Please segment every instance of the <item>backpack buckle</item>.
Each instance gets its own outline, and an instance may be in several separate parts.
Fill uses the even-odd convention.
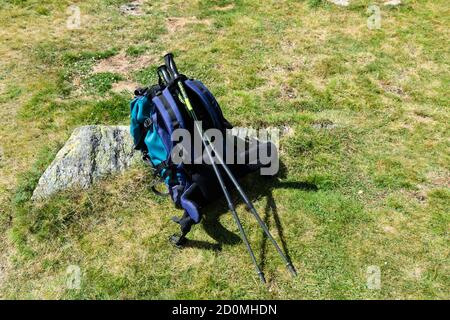
[[[146,163],[150,165],[152,165],[151,161],[150,156],[149,156],[147,151],[143,151],[142,154],[142,160]]]
[[[143,125],[144,125],[144,128],[149,128],[151,126],[152,122],[151,118],[146,118]]]
[[[136,88],[134,92],[135,96],[144,96],[148,89],[148,87],[139,87],[137,88]]]

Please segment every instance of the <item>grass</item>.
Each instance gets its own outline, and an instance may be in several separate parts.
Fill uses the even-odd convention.
[[[127,1],[99,1],[79,2],[83,22],[79,30],[65,29],[69,1],[0,1],[0,19],[8,21],[0,33],[0,298],[51,298],[148,299],[195,298],[310,299],[448,299],[450,203],[449,87],[448,12],[446,1],[406,1],[397,8],[382,7],[382,28],[369,30],[366,1],[355,0],[345,9],[323,1],[284,1],[277,3],[254,1],[188,1],[142,2],[146,16],[131,17],[120,14],[118,7]],[[156,80],[154,73],[164,53],[174,51],[180,70],[203,81],[217,97],[227,118],[236,126],[287,126],[290,132],[281,138],[282,171],[276,180],[247,177],[242,183],[277,239],[284,244],[300,275],[293,281],[252,218],[238,201],[238,210],[269,283],[267,287],[260,285],[223,200],[208,208],[209,215],[191,232],[193,246],[179,251],[168,245],[167,237],[177,230],[168,218],[181,213],[166,199],[157,198],[149,189],[151,173],[140,165],[118,176],[109,178],[86,190],[67,190],[40,204],[29,201],[38,178],[76,126],[88,124],[127,124],[130,94],[115,91],[115,86],[125,81],[146,85]],[[68,289],[66,268],[79,265],[82,277],[80,289]],[[381,288],[373,291],[367,287],[367,270],[372,265],[381,269]],[[120,65],[96,72],[99,62],[105,64],[119,58]]]

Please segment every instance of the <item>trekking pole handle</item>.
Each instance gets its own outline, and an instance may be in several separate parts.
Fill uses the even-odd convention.
[[[170,73],[172,74],[173,78],[174,79],[178,78],[180,74],[179,73],[177,67],[175,63],[173,54],[171,53],[167,53],[164,57],[165,64],[167,67]]]
[[[170,82],[171,78],[167,68],[165,65],[162,65],[158,67],[157,71],[158,75],[162,78],[166,85],[167,84]]]

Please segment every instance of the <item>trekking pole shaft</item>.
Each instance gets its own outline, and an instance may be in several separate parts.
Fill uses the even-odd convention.
[[[261,218],[251,202],[231,171],[220,156],[218,152],[214,152],[219,163],[223,168],[230,179],[235,186],[245,203],[267,236],[275,247],[278,253],[286,265],[286,266],[293,277],[297,275],[295,268],[285,255],[272,235],[269,230],[267,226]],[[178,82],[178,84],[187,108],[193,118],[195,123],[197,123],[197,118],[195,113],[191,105],[181,82]],[[204,140],[207,139],[208,145],[204,144],[207,150],[209,158],[214,168],[216,167],[215,161],[212,157],[209,148],[214,151],[213,146],[208,137],[203,138],[203,134],[199,131],[202,136],[202,141],[206,141]]]
[[[203,139],[203,143],[205,147],[207,154],[211,162],[214,171],[224,194],[229,208],[237,225],[243,241],[250,255],[259,277],[262,282],[266,283],[264,275],[259,266],[257,262],[254,254],[252,250],[247,237],[240,220],[239,216],[238,216],[229,193],[217,166],[213,158],[211,151],[211,143],[209,140]],[[196,117],[194,112],[195,121],[195,125],[199,134],[202,134],[201,130],[198,124]]]
[[[203,141],[208,154],[208,158],[209,158],[212,164],[215,171],[217,170],[216,165],[211,153],[211,150],[215,152],[216,157],[219,163],[223,168],[232,182],[235,186],[245,203],[249,209],[256,219],[258,223],[261,227],[276,249],[292,276],[296,276],[297,274],[295,269],[293,265],[285,255],[272,235],[269,230],[267,226],[261,218],[254,206],[234,176],[231,171],[220,156],[219,153],[214,150],[213,145],[210,141],[208,136],[201,140]],[[200,129],[197,124],[197,118],[195,112],[191,111],[195,122],[198,129]],[[221,184],[223,184],[223,180],[221,176],[220,177]],[[202,134],[200,130],[198,134]],[[229,193],[227,191],[226,195]],[[227,200],[228,203],[228,197]]]
[[[188,111],[191,115],[193,117],[194,121],[198,121],[192,106],[190,101],[187,97],[187,94],[183,86],[180,80],[178,83],[178,87],[181,93],[181,95],[185,103],[186,107]],[[203,136],[202,132],[201,134],[200,132],[201,136]]]
[[[258,223],[261,227],[267,236],[275,247],[280,256],[285,263],[292,276],[296,276],[297,274],[295,268],[289,260],[285,255],[272,235],[269,230],[267,226],[261,218],[251,201],[249,199],[244,191],[234,176],[231,171],[217,152],[215,152],[217,160],[221,165],[238,191],[247,206],[256,219]]]
[[[163,66],[158,67],[157,72],[158,76],[163,80],[164,84],[168,84],[170,81],[170,75],[168,71],[166,66],[165,65],[161,65]]]

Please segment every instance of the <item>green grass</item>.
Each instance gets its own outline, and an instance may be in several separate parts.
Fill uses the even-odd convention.
[[[0,19],[8,21],[0,36],[0,298],[117,299],[229,298],[274,299],[449,299],[450,160],[448,88],[450,83],[446,1],[405,1],[399,8],[382,7],[382,29],[367,29],[367,2],[356,0],[344,9],[323,1],[284,1],[277,3],[254,1],[168,1],[144,2],[145,17],[129,17],[119,13],[118,7],[127,1],[81,1],[82,27],[78,30],[65,29],[68,1],[0,1]],[[37,180],[76,126],[91,124],[128,124],[130,94],[115,93],[114,86],[128,80],[144,86],[156,82],[155,71],[166,51],[174,51],[180,71],[202,80],[217,97],[228,120],[238,126],[290,128],[280,141],[282,168],[278,178],[270,180],[249,176],[242,182],[268,226],[295,263],[300,276],[292,281],[278,256],[242,204],[237,207],[257,256],[269,282],[267,287],[260,285],[232,218],[222,200],[207,209],[208,215],[191,233],[192,247],[177,251],[166,240],[178,227],[168,219],[180,213],[168,199],[155,196],[149,189],[152,175],[141,165],[118,176],[106,178],[88,190],[66,190],[39,204],[29,200]],[[71,265],[78,265],[82,273],[80,289],[68,289],[66,269]],[[381,290],[367,289],[367,267],[378,266],[381,271]]]
[[[108,72],[101,73],[96,73],[85,79],[85,83],[86,91],[93,94],[103,94],[112,89],[112,84],[119,81],[123,79],[121,75],[119,74]]]
[[[129,56],[140,56],[142,55],[149,49],[148,46],[144,45],[130,45],[126,50],[126,54]]]

